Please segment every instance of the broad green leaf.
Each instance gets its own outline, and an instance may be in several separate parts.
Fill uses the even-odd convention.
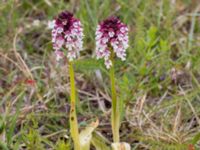
[[[97,150],[110,150],[112,149],[108,146],[107,145],[111,143],[102,135],[98,132],[93,132],[92,141],[92,143],[96,149]]]
[[[92,134],[94,130],[95,130],[99,123],[98,119],[96,122],[93,122],[82,131],[81,132],[79,136],[80,143],[82,150],[90,150],[90,145],[92,137]]]
[[[112,150],[131,150],[130,144],[123,142],[119,143],[112,143]]]

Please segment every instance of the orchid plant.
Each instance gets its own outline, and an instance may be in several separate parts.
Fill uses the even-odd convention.
[[[76,91],[74,75],[73,62],[78,56],[79,52],[82,50],[83,40],[83,29],[80,20],[76,19],[73,15],[73,14],[67,11],[63,11],[65,12],[60,13],[57,18],[53,21],[52,38],[53,48],[55,51],[55,53],[57,61],[58,61],[66,56],[68,60],[69,67],[70,85],[71,90],[70,93],[71,100],[70,103],[71,108],[70,109],[70,130],[74,145],[75,150],[80,150],[81,148],[79,138],[78,124],[76,112]]]
[[[119,18],[115,17],[111,17],[103,21],[97,26],[96,33],[96,53],[97,59],[103,58],[105,63],[106,68],[109,69],[110,75],[111,84],[112,102],[112,106],[111,123],[112,127],[113,139],[114,143],[119,143],[120,141],[119,131],[120,123],[120,103],[118,99],[117,101],[117,96],[115,84],[115,79],[114,62],[115,56],[119,58],[123,61],[125,61],[126,57],[126,50],[128,47],[128,28],[125,24],[121,22]]]

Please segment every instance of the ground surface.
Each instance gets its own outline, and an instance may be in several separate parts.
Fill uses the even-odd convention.
[[[133,149],[138,150],[187,150],[200,149],[200,145],[198,145],[200,124],[200,5],[199,0],[73,0],[69,1],[65,0],[58,1],[54,0],[0,0],[0,7],[0,117],[1,149],[11,149],[15,150],[24,149],[34,150],[53,149],[63,146],[71,145],[71,139],[69,135],[69,82],[67,65],[65,61],[59,65],[56,63],[52,48],[51,33],[47,26],[48,21],[53,19],[58,13],[64,10],[70,10],[80,19],[84,26],[84,49],[79,60],[75,62],[76,82],[79,97],[78,114],[80,130],[96,118],[100,121],[97,131],[111,141],[112,137],[110,125],[110,85],[108,73],[102,62],[94,59],[95,49],[94,33],[98,22],[110,15],[117,15],[127,24],[130,30],[129,34],[130,46],[127,51],[128,56],[126,62],[116,61],[116,81],[118,93],[118,99],[122,101],[121,126],[120,130],[121,140],[130,143]]]

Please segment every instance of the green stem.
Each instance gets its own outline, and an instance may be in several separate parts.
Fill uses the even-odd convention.
[[[110,69],[110,75],[111,85],[112,101],[112,110],[111,119],[112,123],[110,124],[112,124],[113,140],[114,142],[118,142],[120,141],[119,134],[120,118],[119,102],[118,100],[117,102],[117,97],[115,85],[115,78],[114,63],[114,55],[112,50],[111,53],[111,57],[112,65]]]
[[[76,92],[75,83],[74,74],[73,63],[71,62],[69,62],[69,66],[70,80],[70,89],[71,87],[70,95],[71,99],[70,106],[71,104],[70,113],[70,130],[71,134],[74,144],[74,150],[80,150],[79,133],[78,129],[78,125],[76,113]]]

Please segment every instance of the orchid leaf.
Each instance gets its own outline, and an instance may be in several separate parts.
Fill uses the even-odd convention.
[[[92,137],[92,134],[94,130],[95,130],[99,123],[99,121],[97,120],[94,122],[93,122],[82,131],[81,132],[79,136],[80,144],[80,145],[82,149],[83,150],[90,150],[90,145]]]
[[[97,150],[111,150],[111,148],[107,145],[109,144],[110,146],[110,143],[103,135],[96,131],[94,133],[93,131],[92,142],[92,143],[96,149]]]
[[[131,150],[130,144],[123,142],[119,143],[112,143],[112,150]]]

